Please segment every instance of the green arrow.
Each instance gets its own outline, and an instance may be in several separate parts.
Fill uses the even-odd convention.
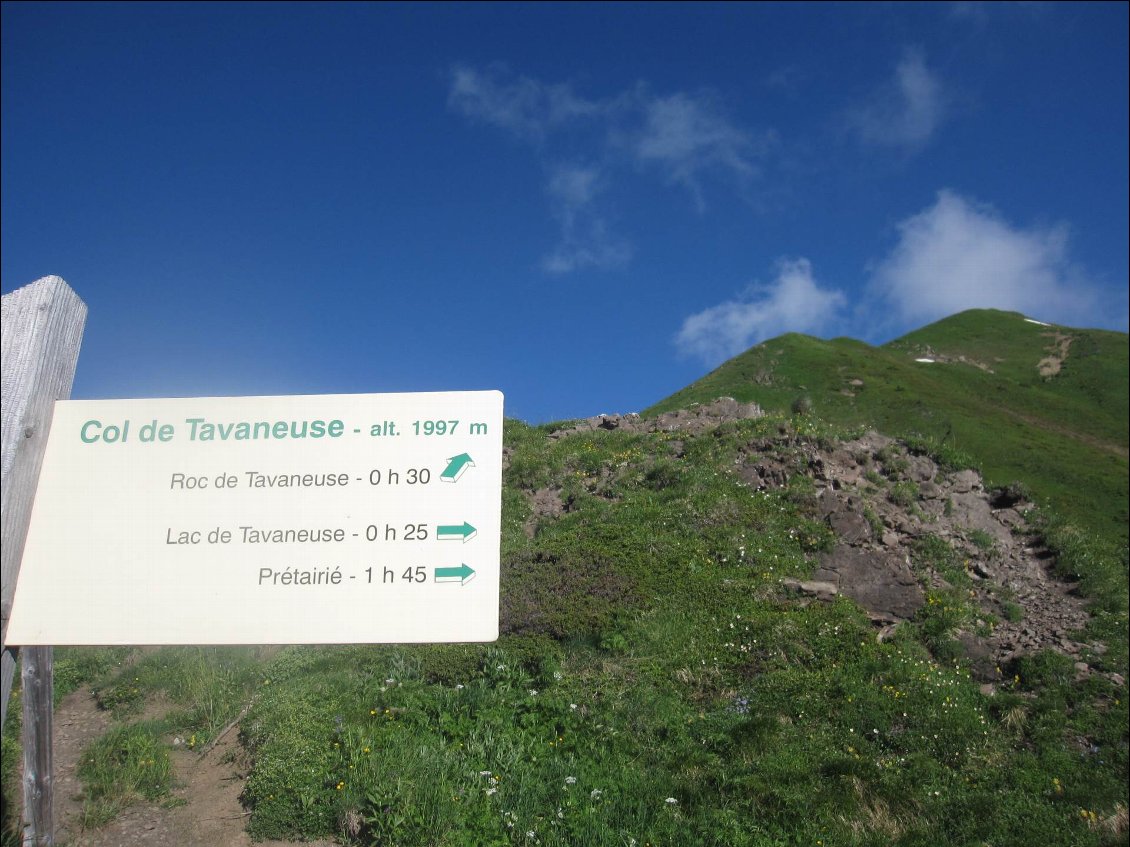
[[[466,564],[462,564],[458,567],[440,567],[434,568],[434,578],[435,582],[453,582],[457,581],[464,584],[474,577],[475,571]]]
[[[462,525],[441,525],[437,526],[437,536],[439,540],[462,540],[464,543],[474,537],[477,533],[477,529],[465,521]]]
[[[474,467],[474,463],[470,456],[466,453],[462,453],[448,460],[449,464],[443,472],[440,477],[442,481],[451,482],[456,482],[468,467]]]

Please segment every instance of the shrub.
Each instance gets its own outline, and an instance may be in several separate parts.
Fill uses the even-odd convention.
[[[548,635],[556,639],[593,637],[610,628],[617,613],[637,605],[636,588],[615,565],[596,555],[539,552],[516,554],[503,561],[501,579],[508,589],[501,596],[500,628],[503,633]]]
[[[888,499],[893,503],[903,508],[909,508],[917,502],[919,495],[919,489],[916,483],[909,481],[901,481],[894,484],[888,493]]]

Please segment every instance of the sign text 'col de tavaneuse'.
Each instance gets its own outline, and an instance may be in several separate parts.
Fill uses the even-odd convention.
[[[503,396],[495,390],[435,393],[81,401],[60,401],[56,405],[9,624],[9,644],[233,644],[493,641],[498,635]]]

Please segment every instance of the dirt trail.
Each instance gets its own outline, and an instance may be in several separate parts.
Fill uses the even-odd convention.
[[[81,785],[76,773],[81,752],[114,724],[109,713],[98,708],[89,688],[83,688],[66,697],[55,712],[54,734],[56,844],[62,847],[244,847],[254,844],[246,831],[248,815],[238,800],[248,771],[236,729],[231,731],[203,756],[178,746],[170,752],[176,781],[171,796],[162,801],[140,803],[123,810],[112,823],[96,829],[82,829]],[[334,842],[255,841],[256,847],[334,847]],[[142,719],[155,718],[170,707],[166,702],[147,707]]]

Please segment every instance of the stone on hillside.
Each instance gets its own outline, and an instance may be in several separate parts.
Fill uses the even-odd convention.
[[[932,481],[927,480],[919,484],[919,494],[920,498],[926,500],[939,498],[943,493],[942,488]]]
[[[911,480],[921,483],[933,480],[936,474],[937,468],[934,462],[926,456],[910,456],[908,460],[909,467],[908,474]]]
[[[969,665],[970,670],[974,678],[984,682],[997,680],[1000,675],[997,669],[997,665],[990,646],[982,639],[970,632],[963,630],[956,633],[956,638],[961,646]]]
[[[865,518],[858,512],[849,507],[840,509],[830,514],[827,519],[828,524],[844,544],[857,544],[861,542],[871,540],[872,536],[871,526]]]
[[[1018,511],[1011,508],[1002,509],[994,513],[997,520],[1006,527],[1013,528],[1022,527],[1025,523],[1024,519]]]
[[[836,584],[840,593],[856,601],[874,618],[891,621],[909,619],[924,603],[924,593],[904,556],[893,552],[866,550],[839,544],[831,552],[820,555],[820,566],[814,574],[815,580]]]
[[[833,582],[814,580],[803,581],[790,578],[783,580],[782,584],[801,593],[821,600],[830,601],[840,592]]]
[[[975,471],[968,469],[955,474],[951,481],[951,488],[954,493],[967,493],[982,488],[979,476]]]

